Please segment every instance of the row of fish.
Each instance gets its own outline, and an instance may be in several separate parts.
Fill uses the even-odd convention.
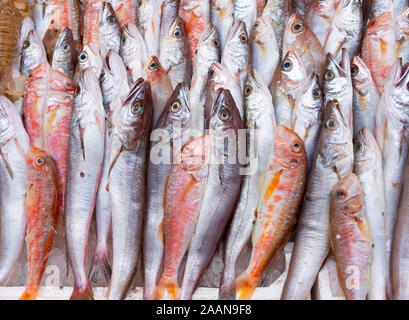
[[[295,243],[281,299],[306,299],[330,250],[335,257],[339,281],[347,299],[408,299],[406,240],[409,161],[407,141],[409,70],[409,9],[407,1],[317,0],[310,1],[200,0],[81,1],[71,0],[28,1],[6,0],[0,6],[0,30],[8,35],[0,40],[0,131],[1,179],[0,270],[0,283],[5,283],[13,273],[26,238],[28,249],[28,281],[22,299],[35,299],[56,234],[66,237],[67,258],[75,278],[72,299],[93,299],[92,285],[102,273],[109,285],[107,299],[124,299],[129,291],[141,256],[144,274],[144,299],[190,299],[222,241],[224,266],[220,282],[219,299],[250,299],[266,273],[282,258],[284,245],[291,239]],[[97,243],[93,256],[87,257],[90,224],[95,210]],[[238,275],[237,262],[249,241],[252,249],[246,270]],[[91,270],[87,270],[88,259],[92,260]],[[112,234],[112,258],[109,242]]]

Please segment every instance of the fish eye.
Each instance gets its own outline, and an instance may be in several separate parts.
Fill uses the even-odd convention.
[[[246,34],[242,33],[240,36],[240,40],[242,43],[246,43],[248,40],[248,36]]]
[[[328,119],[326,123],[326,127],[330,130],[332,131],[338,128],[338,122],[334,119]]]
[[[81,53],[79,57],[80,62],[84,62],[87,61],[88,57],[88,54],[84,51],[82,52]]]
[[[159,64],[155,61],[151,62],[149,65],[149,69],[152,70],[156,70],[159,66]]]
[[[116,17],[112,15],[111,15],[109,16],[108,16],[107,20],[110,25],[111,25],[115,24],[116,20]]]
[[[282,65],[282,70],[288,72],[292,70],[293,65],[291,61],[287,59],[287,60],[284,61]]]
[[[42,157],[38,157],[35,161],[35,164],[39,167],[43,166],[46,162],[46,158]]]
[[[72,88],[72,84],[68,82],[68,84],[67,82],[65,86],[67,89],[71,89]]]
[[[65,50],[65,52],[69,50],[69,46],[70,45],[66,44],[65,45],[64,44],[62,48],[64,52]]]
[[[330,70],[327,70],[324,74],[324,78],[326,81],[330,81],[334,79],[335,78],[335,74]]]
[[[373,27],[374,25],[375,27],[376,22],[375,21],[371,21],[369,24],[369,26]]]
[[[214,39],[212,42],[215,47],[218,48],[219,48],[220,44],[220,43],[218,39]]]
[[[123,46],[126,42],[127,41],[125,37],[124,38],[123,36],[122,41]]]
[[[182,34],[183,33],[179,30],[175,30],[173,34],[176,38],[181,38]]]
[[[247,98],[253,91],[253,87],[249,85],[246,85],[244,89],[244,94]]]
[[[142,0],[139,0],[138,3],[139,8],[141,5],[142,7]]]
[[[133,114],[138,114],[142,112],[143,111],[143,107],[140,102],[136,102],[136,103],[132,105],[132,109],[131,110]]]
[[[361,148],[362,147],[361,143],[356,143],[354,147],[355,151],[357,151],[358,152]]]
[[[185,155],[186,154],[192,153],[193,149],[188,145],[184,146],[184,147],[182,151]]]
[[[319,98],[321,95],[321,90],[319,88],[315,88],[312,93],[314,97]]]
[[[26,48],[30,46],[30,42],[27,38],[27,40],[25,40],[23,44],[23,48]]]
[[[338,191],[337,191],[336,195],[338,199],[343,200],[345,199],[347,195],[345,191],[344,190],[340,190]]]
[[[209,79],[213,79],[215,76],[215,72],[212,68],[211,70],[210,68],[209,73],[208,75]]]
[[[358,66],[354,65],[352,65],[351,70],[351,74],[352,76],[356,76],[358,74],[359,70]]]
[[[58,34],[59,30],[57,29],[53,29],[52,33],[53,31],[53,34],[57,35],[55,34]]]
[[[299,142],[295,142],[291,147],[293,151],[297,153],[299,152],[301,148],[301,144]]]
[[[219,115],[219,119],[223,121],[226,121],[230,119],[230,115],[231,115],[229,110],[225,108],[224,107],[221,111],[220,109]]]
[[[291,27],[291,28],[293,32],[293,33],[297,34],[301,33],[304,29],[303,24],[300,22],[295,22]]]
[[[259,24],[257,21],[254,25],[254,28],[258,28]]]
[[[180,111],[181,109],[181,104],[177,101],[176,101],[172,103],[170,107],[170,111],[174,113],[176,113]]]

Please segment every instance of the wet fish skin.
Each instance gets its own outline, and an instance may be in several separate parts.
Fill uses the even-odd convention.
[[[396,17],[394,22],[396,34],[397,56],[402,58],[404,64],[409,62],[409,8],[406,8]]]
[[[28,273],[26,289],[19,300],[35,300],[39,289],[42,276],[50,253],[53,247],[53,243],[57,225],[58,217],[58,183],[56,169],[53,159],[45,152],[35,147],[31,146],[27,155],[27,167],[28,167],[26,207],[27,217],[27,234],[26,238],[28,249]]]
[[[247,34],[250,35],[252,31],[254,25],[257,18],[257,1],[249,0],[235,0],[233,1],[234,13],[234,23],[237,23],[238,20],[243,21],[246,27]]]
[[[35,29],[35,26],[33,20],[29,17],[25,17],[21,22],[21,26],[20,30],[18,43],[16,52],[17,52],[16,60],[14,65],[16,70],[20,70],[21,56],[23,45],[30,31]]]
[[[141,34],[136,25],[132,23],[128,23],[128,24],[124,26],[122,33],[121,41],[120,54],[128,71],[129,75],[130,84],[134,84],[139,78],[143,77],[144,73],[145,64],[148,57],[146,45],[144,40]]]
[[[220,42],[220,51],[223,53],[229,31],[234,21],[234,11],[233,0],[211,0],[211,23],[216,27],[218,34],[218,38]]]
[[[308,10],[311,6],[313,2],[313,0],[293,0],[292,2],[293,10],[302,17],[305,18],[308,12]]]
[[[147,49],[147,56],[159,56],[161,24],[161,1],[157,0],[142,0],[138,2],[138,13],[139,25],[140,31],[145,41]]]
[[[233,213],[240,191],[241,180],[240,169],[241,165],[238,156],[238,130],[243,129],[243,122],[238,111],[233,98],[228,90],[219,89],[218,96],[212,109],[211,118],[207,120],[209,124],[209,129],[213,139],[211,160],[206,180],[206,186],[202,199],[196,228],[189,247],[183,278],[180,296],[180,300],[190,300],[198,282],[210,263],[215,253],[225,228]],[[235,148],[233,152],[225,150],[225,137],[229,140],[227,148]]]
[[[394,18],[398,16],[408,5],[409,4],[407,0],[393,0],[394,10]]]
[[[253,70],[249,75],[246,86],[245,93],[245,103],[246,109],[245,126],[250,132],[250,140],[247,140],[247,152],[249,156],[249,163],[242,174],[244,174],[239,199],[228,230],[224,248],[224,267],[221,279],[219,295],[219,299],[235,299],[236,264],[242,251],[250,239],[251,234],[256,216],[256,210],[259,202],[263,180],[272,156],[272,152],[274,136],[276,129],[275,112],[272,98],[267,86],[263,81],[260,74]]]
[[[371,134],[375,135],[375,119],[380,102],[380,97],[370,71],[363,60],[359,56],[355,56],[352,61],[351,66],[351,71],[353,90],[353,108],[354,130],[354,138],[357,138],[361,129],[365,128],[370,131]]]
[[[296,101],[299,91],[307,76],[307,74],[303,64],[297,54],[293,51],[288,51],[283,60],[279,68],[277,68],[275,76],[270,88],[272,95],[275,108],[277,125],[281,124],[289,128],[291,127],[292,116]]]
[[[73,35],[71,30],[69,28],[65,28],[61,33],[55,46],[54,52],[52,58],[52,68],[59,71],[67,76],[68,78],[73,79],[74,75],[76,60],[77,58],[75,54],[76,52]]]
[[[272,26],[261,17],[256,20],[251,36],[251,66],[261,74],[265,83],[269,86],[273,80],[276,69],[279,64],[280,54],[274,32]]]
[[[316,36],[299,14],[294,13],[290,17],[285,28],[283,42],[282,52],[284,56],[289,51],[295,51],[303,63],[308,75],[313,72],[321,76],[325,68],[325,52]]]
[[[168,30],[167,37],[162,40],[165,42],[161,42],[161,49],[159,59],[161,62],[162,66],[167,73],[174,89],[180,83],[185,82],[190,88],[191,73],[191,69],[188,44],[185,31],[184,22],[180,17],[176,17],[172,22]]]
[[[173,20],[178,16],[180,0],[163,0],[162,3],[162,7],[160,33],[160,49],[161,51],[161,47],[164,40],[167,36],[169,28]]]
[[[386,287],[385,266],[385,218],[384,216],[385,208],[384,184],[383,177],[382,156],[376,141],[372,133],[364,127],[360,132],[355,145],[355,153],[354,172],[357,176],[361,184],[362,196],[362,201],[369,227],[373,243],[372,259],[370,270],[370,284],[367,298],[370,300],[386,300],[385,287]]]
[[[119,22],[121,28],[124,26],[129,23],[137,23],[137,1],[133,0],[109,0],[112,5]]]
[[[111,3],[104,1],[101,14],[99,17],[99,24],[98,28],[99,42],[99,46],[100,54],[104,59],[109,50],[113,50],[119,52],[120,48],[121,38],[121,27]]]
[[[294,247],[290,263],[289,270],[282,294],[281,300],[293,300],[306,299],[310,292],[320,268],[326,257],[330,248],[329,233],[330,193],[338,181],[353,171],[353,147],[351,129],[342,108],[337,101],[330,101],[326,108],[323,125],[308,179],[302,207],[299,216]]]
[[[292,118],[292,130],[299,135],[299,137],[303,140],[306,151],[308,162],[308,168],[310,168],[314,155],[316,146],[318,141],[323,120],[324,110],[323,95],[318,75],[312,74],[304,84],[297,98]]]
[[[337,183],[332,192],[331,197],[330,222],[330,240],[336,263],[339,280],[347,300],[366,300],[369,277],[370,265],[372,246],[372,241],[363,206],[362,194],[359,179],[353,172]],[[351,269],[354,270],[354,279],[352,283],[350,279],[351,275]]]
[[[312,3],[305,20],[312,31],[314,32],[323,48],[334,16],[336,11],[335,6],[336,0],[316,0]]]
[[[23,126],[20,116],[15,109],[13,104],[4,96],[0,96],[0,153],[2,157],[2,161],[0,167],[0,177],[2,184],[0,195],[1,212],[0,239],[2,244],[0,252],[0,283],[5,284],[15,269],[24,244],[24,240],[26,232],[26,218],[25,201],[27,178],[27,163],[26,154],[29,148],[29,138]]]
[[[32,29],[28,34],[26,39],[23,44],[21,54],[21,58],[20,71],[22,75],[27,76],[29,75],[30,71],[34,69],[39,65],[47,61],[47,56],[45,50],[41,41],[36,31]]]
[[[110,170],[109,175],[109,185],[112,219],[113,252],[112,275],[107,295],[108,300],[124,299],[135,274],[139,255],[141,248],[145,190],[146,158],[153,111],[151,91],[149,83],[139,78],[124,102],[119,116],[114,126],[109,151]]]
[[[180,152],[179,164],[173,164],[171,170],[167,183],[166,192],[164,218],[165,252],[162,275],[155,289],[154,298],[159,299],[166,297],[174,300],[179,299],[178,273],[183,258],[188,250],[196,225],[204,189],[206,184],[206,180],[208,169],[208,162],[212,145],[212,139],[210,135],[204,135],[190,141],[183,146]]]
[[[236,280],[236,291],[241,301],[250,299],[259,283],[266,268],[277,253],[281,251],[291,234],[302,199],[307,178],[308,164],[306,150],[300,137],[295,133],[281,124],[276,130],[274,144],[274,154],[266,175],[257,211],[257,215],[252,237],[252,251],[248,267]]]
[[[90,69],[80,73],[75,96],[71,122],[70,149],[68,167],[66,197],[66,242],[68,255],[74,275],[74,288],[70,299],[93,299],[93,294],[86,271],[87,251],[89,228],[95,207],[96,195],[98,189],[102,168],[104,152],[105,120],[105,114],[98,80]]]
[[[144,238],[144,266],[145,274],[144,299],[149,300],[154,299],[154,290],[157,283],[164,254],[164,236],[163,221],[165,208],[163,200],[166,194],[166,186],[169,174],[171,173],[172,157],[175,149],[179,148],[187,142],[189,138],[189,131],[191,120],[191,110],[188,87],[185,83],[177,84],[175,89],[159,119],[155,129],[164,130],[160,135],[164,135],[163,140],[157,141],[158,136],[151,136],[150,159],[148,164],[147,183],[147,212],[145,217]],[[163,150],[161,162],[157,164],[157,160],[159,150]],[[167,163],[163,151],[169,155],[169,160]]]
[[[97,78],[100,76],[102,69],[103,64],[103,60],[99,52],[99,48],[93,42],[89,45],[84,45],[82,51],[79,53],[78,58],[77,70],[82,71],[87,69],[91,69],[94,73]],[[74,76],[74,82],[77,82],[77,80]],[[80,73],[76,73],[77,75]]]
[[[369,22],[385,12],[390,12],[392,16],[393,15],[394,5],[394,0],[372,0],[367,2],[371,2],[370,7],[370,14],[368,17],[367,25]]]

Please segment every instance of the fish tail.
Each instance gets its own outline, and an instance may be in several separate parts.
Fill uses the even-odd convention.
[[[237,279],[236,284],[236,292],[239,296],[238,299],[241,300],[249,300],[251,299],[253,295],[255,290],[260,282],[261,278],[261,277],[252,275],[247,271],[246,271]]]
[[[90,272],[89,277],[92,283],[95,284],[97,283],[100,270],[102,270],[102,273],[106,282],[107,282],[108,284],[111,277],[112,270],[111,272],[111,267],[109,262],[108,253],[107,249],[105,247],[102,251],[97,247],[96,251],[93,258],[92,267]]]
[[[72,294],[70,298],[70,300],[94,300],[93,292],[89,282],[88,282],[85,288],[83,289],[74,284],[74,288]]]
[[[178,300],[179,296],[179,289],[177,283],[177,281],[173,279],[168,280],[170,279],[161,278],[156,288],[155,289],[154,297],[158,300],[165,298],[165,299]]]
[[[228,280],[230,281],[227,282],[222,279],[219,291],[219,300],[236,300],[236,290],[234,277],[232,281]]]
[[[24,292],[19,299],[20,300],[36,300],[38,291],[38,289],[36,289],[30,288],[32,289],[27,288]]]

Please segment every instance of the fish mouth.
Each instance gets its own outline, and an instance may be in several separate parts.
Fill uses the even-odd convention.
[[[216,28],[213,24],[209,23],[209,27],[203,32],[202,36],[203,42],[205,42],[211,38],[215,37],[216,35]]]
[[[67,27],[60,33],[60,34],[58,38],[57,42],[55,46],[56,48],[61,46],[64,41],[68,38],[72,41],[73,41],[73,35],[71,30]]]
[[[327,56],[327,65],[329,66],[328,70],[332,64],[336,69],[341,77],[347,77],[347,73],[343,67],[338,63],[337,62],[334,56],[330,53],[328,53]]]
[[[230,41],[240,30],[242,28],[247,34],[246,27],[246,26],[243,20],[238,19],[233,25],[230,30],[228,34],[226,39],[226,43]]]

